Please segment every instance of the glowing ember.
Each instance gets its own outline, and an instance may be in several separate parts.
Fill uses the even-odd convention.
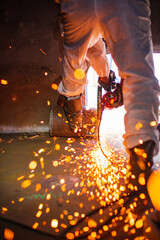
[[[72,158],[69,156],[68,155],[65,159],[65,162],[68,163],[70,162]]]
[[[62,184],[64,184],[65,180],[66,179],[61,179],[60,182]]]
[[[58,226],[58,220],[56,219],[52,219],[51,224],[52,229],[53,228],[57,228]]]
[[[160,193],[159,189],[160,183],[160,168],[159,170],[153,171],[147,183],[147,187],[150,197],[155,208],[159,211],[160,211]]]
[[[59,165],[58,162],[59,161],[54,161],[53,164],[54,167],[57,167]]]
[[[14,237],[14,232],[11,230],[7,228],[5,228],[4,233],[4,238],[7,240],[12,240]]]
[[[48,179],[52,177],[52,174],[48,174],[47,176],[46,174],[46,179]]]
[[[17,178],[17,182],[18,181],[24,178],[24,176],[20,176],[22,177]]]
[[[68,240],[73,240],[75,238],[73,233],[68,233],[67,232],[66,237]]]
[[[93,228],[97,227],[97,222],[92,219],[91,218],[88,222],[88,226],[89,228]]]
[[[44,169],[44,158],[42,156],[40,159],[41,168]]]
[[[136,221],[135,226],[137,229],[140,228],[144,227],[143,226],[143,221],[144,220],[140,219]]]
[[[43,203],[39,204],[38,209],[42,210],[41,209],[43,208],[43,204],[41,204]]]
[[[31,180],[27,179],[29,180],[26,180],[21,183],[21,187],[24,188],[26,188],[30,186],[31,184]]]
[[[157,122],[156,121],[152,121],[151,123],[150,121],[150,126],[155,127],[157,126]]]
[[[35,161],[31,161],[29,165],[29,168],[32,170],[36,168],[37,166],[37,162]]]
[[[19,202],[23,202],[24,200],[24,198],[22,196],[20,199],[19,197]]]
[[[39,183],[35,185],[37,186],[36,187],[35,191],[38,192],[41,188],[41,184]]]
[[[46,200],[50,200],[51,198],[51,194],[49,192],[46,196]]]
[[[117,236],[117,232],[116,231],[112,231],[111,233],[112,237],[116,237]]]
[[[3,85],[7,85],[8,83],[8,81],[4,79],[1,79],[1,84]]]
[[[54,83],[52,83],[51,86],[52,89],[57,90],[58,90],[58,85]]]
[[[3,214],[9,210],[5,207],[2,207],[2,214]]]
[[[44,55],[48,55],[41,49],[40,50]]]
[[[60,145],[58,144],[55,145],[55,150],[58,150],[56,151],[60,150]]]
[[[141,144],[143,144],[143,140],[140,139],[139,142]]]
[[[80,69],[76,69],[74,73],[74,77],[79,80],[83,79],[85,76],[85,71],[83,69],[79,68]]]
[[[42,211],[38,211],[36,215],[37,219],[38,218],[42,215]]]
[[[135,127],[135,130],[139,131],[142,127],[143,129],[143,124],[140,122],[138,122]]]
[[[44,150],[46,149],[42,148],[40,149],[39,149],[38,153],[40,154],[46,151]]]
[[[49,100],[47,100],[47,105],[50,106],[50,104],[51,104]]]
[[[32,227],[34,229],[36,229],[39,225],[38,221],[37,223],[36,221]]]

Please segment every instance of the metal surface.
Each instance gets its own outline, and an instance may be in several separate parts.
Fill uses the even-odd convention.
[[[102,105],[102,86],[98,85],[97,92],[97,119],[100,120],[101,119]]]
[[[95,109],[91,109],[87,110],[85,108],[82,110],[83,120],[83,128],[81,132],[76,133],[72,132],[69,128],[68,121],[66,117],[65,113],[62,107],[56,106],[51,110],[50,114],[49,125],[49,132],[50,136],[54,136],[71,137],[79,137],[83,136],[90,137],[95,137],[97,134],[97,115],[96,117],[97,112]]]

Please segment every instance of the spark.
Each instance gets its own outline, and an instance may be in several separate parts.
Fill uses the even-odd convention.
[[[8,81],[4,79],[1,79],[1,84],[3,85],[7,85],[8,83]]]
[[[2,214],[6,213],[8,210],[6,207],[2,207],[2,211],[1,209]]]
[[[37,219],[38,218],[42,215],[42,211],[40,209],[36,214]]]
[[[74,73],[74,77],[79,80],[83,79],[85,76],[86,75],[84,70],[80,68],[76,69]]]
[[[58,144],[55,145],[55,150],[58,150],[56,151],[60,150],[60,145]]]
[[[155,127],[157,126],[157,122],[156,121],[152,121],[151,123],[150,121],[150,126]]]
[[[50,211],[50,208],[48,206],[46,209],[46,210],[47,215]]]
[[[4,233],[4,238],[7,240],[12,240],[14,237],[14,233],[11,229],[5,228]]]
[[[38,192],[41,188],[41,184],[39,182],[38,184],[37,182],[35,191]]]
[[[46,179],[48,179],[52,177],[52,174],[48,174],[47,176],[46,174]]]
[[[32,227],[34,229],[36,229],[39,225],[39,223],[37,222],[35,222]]]
[[[31,180],[28,179],[26,180],[21,183],[21,187],[24,188],[28,188],[31,184]]]
[[[59,165],[58,161],[54,161],[53,164],[54,167],[57,167]]]
[[[40,50],[44,55],[48,55],[43,51],[40,47]]]
[[[33,178],[35,175],[36,174],[33,174],[29,175],[29,178]],[[32,171],[34,171],[33,169]]]
[[[58,85],[56,83],[52,83],[51,86],[52,89],[54,90],[58,90]]]
[[[38,208],[40,211],[43,207],[43,204],[41,204],[43,203],[39,204]]]
[[[139,142],[141,144],[143,144],[143,140],[140,139]]]
[[[68,240],[73,240],[75,238],[73,233],[68,233],[67,232],[66,237]]]
[[[52,229],[53,228],[57,228],[58,226],[58,220],[56,219],[52,219],[51,224]]]
[[[44,150],[46,149],[43,148],[39,149],[38,153],[41,154],[41,153],[46,151]]]
[[[24,200],[24,198],[22,196],[20,199],[19,197],[19,202],[23,202]]]
[[[81,237],[84,232],[90,234],[87,239],[99,239],[103,233],[108,231],[112,238],[116,238],[119,232],[114,229],[118,221],[123,220],[124,224],[123,231],[133,233],[143,227],[143,220],[138,218],[138,217],[134,212],[140,201],[146,201],[146,197],[145,194],[141,194],[126,208],[124,199],[120,197],[126,189],[124,185],[120,185],[120,180],[123,179],[127,172],[125,164],[126,162],[126,157],[124,156],[122,151],[113,147],[101,136],[101,144],[106,156],[103,155],[97,143],[90,150],[88,147],[89,141],[82,139],[79,142],[79,148],[75,147],[75,143],[77,140],[73,138],[68,138],[66,141],[66,146],[60,145],[58,142],[57,137],[53,137],[53,139],[44,141],[44,147],[42,146],[37,152],[33,152],[33,154],[40,162],[32,160],[29,164],[29,173],[33,170],[36,177],[36,171],[34,171],[39,163],[43,172],[42,173],[42,180],[49,182],[49,187],[45,189],[43,197],[44,202],[38,203],[38,209],[36,214],[37,220],[32,227],[36,229],[40,224],[44,226],[49,224],[56,233],[60,232],[60,227],[65,229],[68,227],[75,226],[79,220],[85,220],[82,229],[78,228],[72,233],[68,232],[66,236],[67,239],[73,239],[76,237]],[[48,220],[52,212],[53,198],[57,193],[57,191],[63,195],[57,196],[56,202],[61,207],[57,217],[55,212],[54,218],[47,221],[42,220],[40,217],[48,213]],[[63,166],[65,174],[75,176],[75,180],[72,188],[66,177],[59,175],[58,179],[54,180],[54,171],[58,173],[58,166]],[[53,155],[55,153],[57,159],[53,158],[50,169],[46,169],[47,153],[52,147]],[[89,210],[93,211],[98,207],[97,215],[95,221],[94,217],[88,217],[86,213],[86,201],[82,201],[87,198],[89,205]],[[105,217],[105,208],[108,204],[112,207],[109,208],[108,215],[112,217],[112,221],[108,226]],[[21,182],[21,187],[25,189],[31,185],[31,181],[28,179]],[[43,189],[43,185],[32,182],[33,188],[35,192]],[[77,209],[72,208],[72,198],[76,197],[79,198],[79,204],[77,204]],[[109,204],[116,202],[117,205],[121,208],[120,213]],[[140,184],[144,184],[144,176],[140,174],[139,178]],[[145,158],[145,152],[138,149],[134,149]],[[83,153],[77,154],[80,148],[83,148]],[[65,150],[65,153],[55,152],[61,149]],[[24,179],[24,176],[18,177],[17,181]],[[22,201],[27,198],[20,198],[18,202],[24,202]],[[101,223],[101,229],[95,230],[99,225]],[[42,195],[36,193],[35,198]],[[61,208],[65,203],[65,208]],[[91,122],[95,122],[93,118]],[[43,157],[39,156],[43,153]]]
[[[143,129],[143,124],[140,122],[138,122],[135,126],[135,130],[139,131],[142,127]]]
[[[29,165],[29,168],[32,170],[36,168],[37,166],[37,162],[35,161],[31,161]]]
[[[65,179],[61,179],[60,182],[60,184],[64,184],[65,183]]]
[[[151,232],[151,227],[147,227],[149,228],[145,229],[146,234],[147,233]]]
[[[137,229],[144,227],[143,226],[143,221],[144,220],[140,219],[136,221],[135,226]]]
[[[160,197],[160,193],[159,189],[160,183],[160,169],[158,170],[153,171],[148,180],[147,184],[147,188],[152,202],[155,208],[159,211],[160,211],[160,200],[159,202]]]
[[[97,222],[95,220],[91,219],[89,219],[88,224],[88,225],[89,228],[93,228],[97,227]]]
[[[42,156],[40,159],[41,168],[44,169],[44,158]]]
[[[24,178],[24,176],[20,176],[22,177],[17,178],[17,182],[18,181]]]
[[[49,192],[46,196],[46,200],[50,200],[51,198],[51,194]]]

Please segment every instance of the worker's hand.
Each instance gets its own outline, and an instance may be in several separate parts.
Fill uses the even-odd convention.
[[[110,91],[115,88],[116,82],[115,83],[116,77],[114,71],[110,70],[109,77],[105,76],[106,77],[100,77],[98,78],[98,82],[106,91]]]

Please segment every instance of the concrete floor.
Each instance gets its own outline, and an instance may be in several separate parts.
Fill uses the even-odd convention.
[[[66,239],[135,239],[139,235],[144,240],[145,225],[144,221],[140,228],[137,225],[137,220],[141,221],[145,210],[149,210],[152,206],[149,200],[140,198],[140,193],[129,198],[122,198],[119,202],[116,197],[121,194],[119,185],[124,183],[122,180],[125,174],[125,168],[127,156],[122,145],[121,136],[116,134],[108,134],[104,141],[102,138],[102,146],[107,156],[108,160],[103,156],[97,144],[96,139],[64,138],[49,137],[47,132],[39,135],[34,134],[26,135],[22,134],[0,135],[0,204],[1,208],[0,221],[0,239],[29,239],[33,240]],[[3,236],[9,236],[9,229],[14,233],[14,238],[8,238]],[[157,158],[156,165],[158,167],[160,163]]]

